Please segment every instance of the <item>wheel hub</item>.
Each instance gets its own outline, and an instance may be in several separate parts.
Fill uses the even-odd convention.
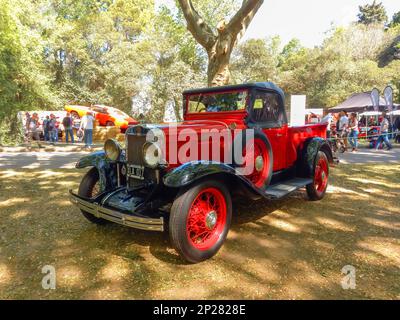
[[[326,177],[326,175],[324,171],[323,171],[321,175],[322,181],[324,181]]]
[[[210,211],[206,216],[206,227],[210,230],[211,230],[215,227],[217,220],[217,215],[216,211],[212,210],[214,211]]]
[[[262,156],[258,156],[255,161],[255,167],[256,171],[261,172],[263,168],[264,164],[264,161]]]

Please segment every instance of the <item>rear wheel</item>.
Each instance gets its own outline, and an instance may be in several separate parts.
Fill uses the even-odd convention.
[[[228,190],[225,185],[217,181],[206,181],[194,186],[178,195],[173,204],[171,210],[169,224],[169,231],[172,243],[179,254],[186,260],[191,263],[197,263],[210,258],[216,254],[223,244],[227,236],[231,222],[232,210],[231,198]]]
[[[92,198],[99,194],[101,191],[99,180],[99,174],[97,168],[91,168],[86,174],[83,178],[81,182],[79,187],[78,194],[79,195],[86,198]],[[103,220],[105,219],[98,218],[91,214],[83,210],[81,210],[84,217],[88,220],[93,223],[102,225],[107,223],[109,221]]]
[[[307,193],[310,200],[314,201],[321,200],[324,196],[326,192],[328,184],[329,172],[329,164],[328,159],[325,153],[320,150],[317,155],[314,167],[314,174],[313,183],[306,186]]]

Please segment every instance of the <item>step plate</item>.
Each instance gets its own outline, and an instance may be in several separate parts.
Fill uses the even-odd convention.
[[[311,183],[312,183],[312,179],[300,178],[293,178],[295,179],[288,180],[281,183],[276,184],[272,185],[265,191],[265,195],[267,198],[274,199],[278,199],[282,198],[299,189]]]

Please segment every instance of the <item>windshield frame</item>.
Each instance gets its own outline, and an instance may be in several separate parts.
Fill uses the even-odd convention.
[[[188,115],[215,115],[222,114],[239,113],[243,113],[247,112],[250,102],[250,90],[246,88],[244,89],[236,89],[217,91],[213,91],[202,93],[197,93],[185,94],[184,98],[185,102],[185,114]],[[247,94],[246,99],[245,106],[243,109],[237,110],[223,111],[195,112],[189,112],[189,108],[190,98],[195,96],[199,97],[200,96],[207,96],[223,94],[227,94],[229,93],[245,93]]]

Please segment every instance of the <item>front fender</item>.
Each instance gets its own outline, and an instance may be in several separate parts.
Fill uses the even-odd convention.
[[[174,188],[184,187],[204,177],[216,174],[223,173],[231,175],[236,175],[236,172],[234,168],[230,166],[223,163],[216,162],[200,161],[192,161],[184,164],[174,169],[163,177],[163,181],[166,186]]]
[[[319,151],[323,151],[327,156],[329,163],[334,163],[334,160],[331,148],[327,141],[324,139],[319,137],[315,137],[307,140],[301,153],[299,169],[300,170],[299,175],[303,177],[307,177],[313,178],[314,169],[316,157]]]
[[[83,157],[76,163],[75,167],[79,169],[90,167],[94,167],[98,170],[99,174],[99,181],[101,190],[106,190],[112,188],[116,183],[115,170],[113,170],[113,166],[111,162],[107,160],[106,155],[104,151],[98,151]]]
[[[163,177],[164,186],[165,185],[172,188],[179,188],[187,186],[205,177],[219,176],[219,178],[226,179],[235,191],[242,191],[247,196],[255,199],[261,196],[265,196],[263,191],[254,186],[250,181],[240,174],[231,166],[220,162],[198,161],[193,161],[182,165],[174,169]]]

